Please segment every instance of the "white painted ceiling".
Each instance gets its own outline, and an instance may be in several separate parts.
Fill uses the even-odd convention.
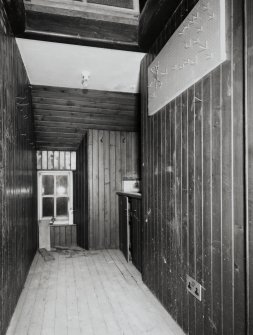
[[[17,43],[31,83],[33,85],[41,85],[74,88],[83,88],[81,74],[84,70],[90,72],[90,77],[87,88],[89,89],[110,91],[136,93],[139,93],[139,82],[140,64],[144,54],[142,53],[106,49],[65,44],[22,39],[17,38]]]

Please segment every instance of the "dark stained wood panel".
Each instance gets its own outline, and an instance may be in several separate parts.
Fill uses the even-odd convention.
[[[26,278],[37,247],[37,240],[36,165],[35,139],[33,133],[33,119],[31,109],[31,95],[28,78],[17,46],[7,21],[7,17],[1,0],[0,5],[0,334],[5,334]]]
[[[87,139],[88,135],[86,134],[83,138],[76,153],[77,157],[76,166],[77,164],[76,172],[73,173],[73,177],[74,197],[74,222],[77,227],[77,242],[80,247],[87,249],[89,249],[88,214],[88,152]]]
[[[37,149],[60,150],[76,150],[82,140],[82,138],[88,129],[123,131],[137,131],[139,127],[139,95],[135,94],[101,91],[92,90],[72,89],[55,87],[33,86],[32,91],[33,106],[37,144]]]
[[[180,5],[168,21],[166,26],[143,61],[141,72],[142,138],[143,218],[143,279],[186,333],[198,335],[215,334],[246,334],[246,309],[245,228],[244,150],[243,51],[243,4],[240,0],[227,1],[228,47],[229,60],[220,66],[170,103],[153,116],[148,117],[147,72],[149,65],[197,1],[181,1]],[[195,279],[204,287],[203,301],[200,302],[186,292],[186,277],[187,273]],[[248,238],[250,242],[251,221],[249,220]],[[252,285],[248,277],[248,286]]]
[[[53,248],[59,246],[63,247],[67,247],[76,246],[77,244],[77,226],[75,225],[51,225],[50,228],[50,239],[51,247]]]
[[[141,199],[131,198],[130,199],[130,213],[131,217],[130,222],[130,248],[132,261],[136,268],[141,272],[142,272],[142,243],[143,239],[142,234],[142,216],[141,203]]]
[[[247,335],[251,334],[253,327],[253,114],[252,110],[253,106],[253,56],[252,52],[253,44],[253,24],[252,20],[253,14],[253,1],[247,0],[245,10],[245,45],[246,49],[245,52],[246,86],[245,85],[246,90],[245,95],[246,99],[245,103],[246,109],[246,123],[245,121],[246,129],[246,183],[246,212],[247,214],[246,219],[247,233],[246,231],[247,239],[246,261],[247,271]]]
[[[133,51],[140,51],[137,39],[137,19],[135,24],[123,23],[118,20],[104,20],[102,15],[95,18],[84,17],[76,12],[68,10],[63,13],[55,8],[53,12],[40,8],[32,5],[26,8],[26,24],[24,34],[18,35],[21,37],[64,43],[83,45]]]
[[[128,197],[126,196],[120,195],[118,196],[119,210],[119,248],[122,252],[126,258],[127,262],[129,262],[130,252],[129,245],[130,247],[129,240],[129,208]]]
[[[138,178],[140,175],[139,158],[139,146],[138,133],[130,132],[99,130],[90,130],[88,133],[88,192],[89,232],[89,247],[92,249],[106,249],[119,247],[119,219],[116,191],[122,191],[122,184],[123,178]]]
[[[134,0],[87,0],[88,3],[92,3],[97,4],[108,6],[113,6],[128,9],[133,9],[134,6],[133,1]]]
[[[95,21],[78,17],[58,15],[56,14],[49,14],[40,12],[26,11],[26,31],[38,31],[72,36],[81,39],[87,38],[100,41],[104,41],[113,44],[115,40],[119,43],[135,43],[137,39],[137,27],[124,24],[119,24],[111,22],[101,21]]]

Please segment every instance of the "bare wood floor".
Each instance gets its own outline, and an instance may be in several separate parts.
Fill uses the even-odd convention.
[[[90,252],[85,256],[78,255],[71,257],[54,253],[55,261],[45,262],[38,253],[35,257],[25,287],[20,298],[8,330],[7,335],[66,335],[91,335],[102,335],[108,334],[112,335],[145,334],[168,335],[172,334],[183,335],[182,331],[143,283],[139,273],[132,264],[127,264],[120,251],[114,250]]]

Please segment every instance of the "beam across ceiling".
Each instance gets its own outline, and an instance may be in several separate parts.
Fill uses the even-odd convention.
[[[24,37],[33,39],[72,44],[83,45],[123,50],[134,51],[140,51],[137,42],[137,27],[118,23],[103,21],[92,20],[83,18],[54,14],[42,13],[31,11],[27,11],[27,24]]]
[[[26,26],[25,33],[19,36],[20,37],[62,43],[92,46],[106,48],[133,51],[139,51],[137,34],[138,32],[138,18],[139,14],[133,11],[133,13],[118,9],[111,9],[108,5],[106,9],[100,9],[101,6],[74,1],[70,4],[67,2],[60,3],[56,2],[33,0],[30,4],[27,0],[25,5],[26,11]]]

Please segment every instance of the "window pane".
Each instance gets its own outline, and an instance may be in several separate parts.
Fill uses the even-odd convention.
[[[42,177],[42,195],[53,195],[54,193],[54,176],[50,175],[45,175],[43,176]]]
[[[67,195],[68,193],[68,176],[57,176],[56,179],[56,187],[57,195],[64,196],[62,195]]]
[[[54,216],[54,198],[50,198],[46,197],[48,198],[43,198],[42,209],[43,210],[42,215],[44,217],[50,217]]]
[[[68,198],[64,197],[65,198],[60,197],[62,198],[57,198],[57,211],[56,209],[57,214],[55,215],[60,216],[68,216]]]

